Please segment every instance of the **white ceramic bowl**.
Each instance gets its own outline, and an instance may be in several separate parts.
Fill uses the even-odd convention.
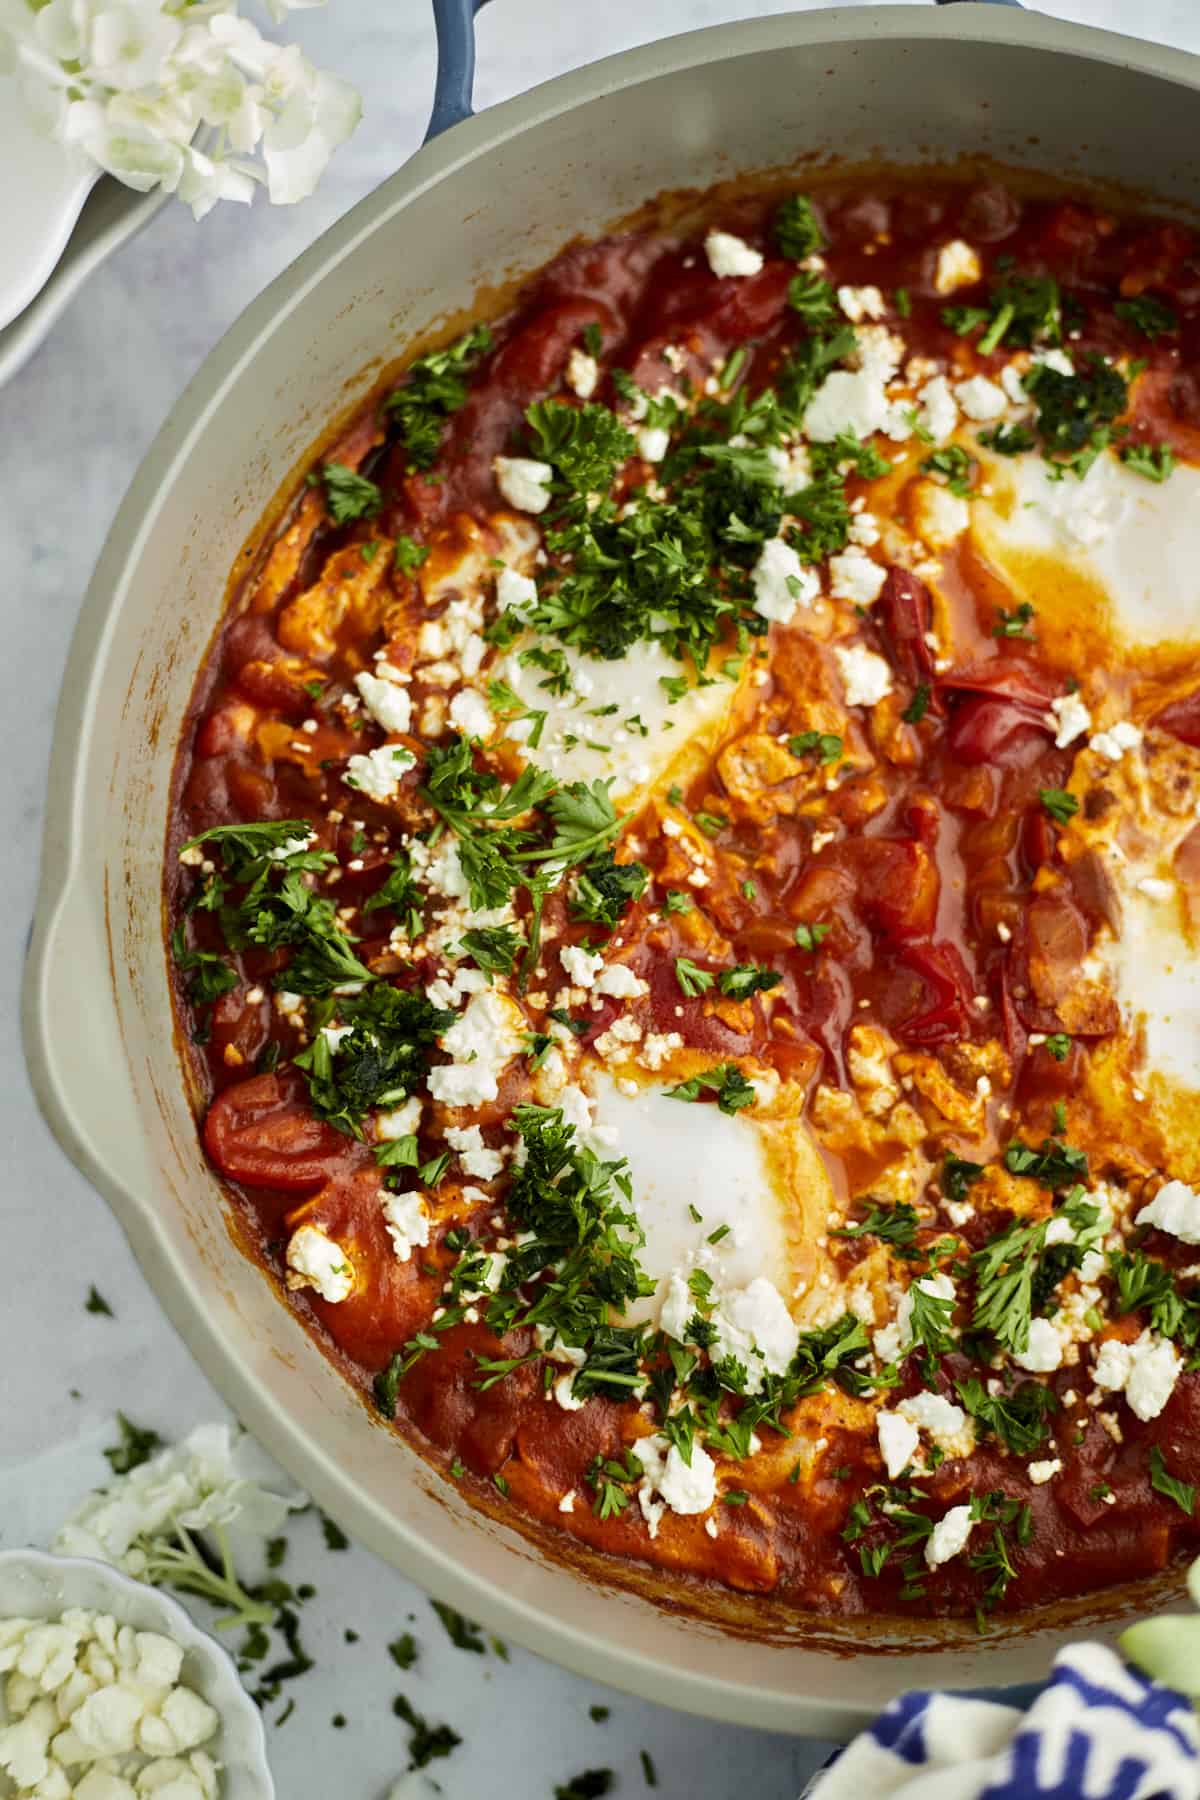
[[[184,1647],[183,1679],[219,1713],[221,1725],[217,1739],[204,1747],[222,1766],[221,1800],[275,1800],[275,1789],[266,1758],[265,1736],[260,1711],[245,1688],[227,1651],[195,1623],[180,1604],[161,1590],[139,1582],[108,1565],[92,1559],[60,1556],[34,1549],[0,1550],[0,1618],[23,1617],[54,1619],[73,1606],[109,1613],[120,1623],[166,1635]],[[0,1696],[0,1725],[6,1721],[3,1700]]]

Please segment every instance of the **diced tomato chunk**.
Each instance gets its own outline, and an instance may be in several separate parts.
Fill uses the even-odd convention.
[[[973,992],[969,974],[958,950],[952,944],[932,942],[906,945],[901,954],[903,963],[920,977],[932,996],[932,1005],[898,1026],[899,1035],[910,1043],[931,1044],[962,1036],[967,1028]]]
[[[1156,715],[1151,723],[1189,745],[1200,748],[1200,687],[1191,693],[1171,703]]]
[[[253,1187],[267,1187],[298,1191],[313,1188],[327,1180],[332,1166],[345,1157],[351,1146],[347,1138],[313,1115],[302,1077],[294,1072],[260,1074],[227,1089],[213,1101],[204,1124],[204,1140],[209,1156],[225,1176]]]
[[[1025,765],[1044,749],[1053,728],[1035,715],[1029,707],[1015,701],[973,694],[954,711],[947,732],[947,748],[950,755],[962,763],[1014,767]]]
[[[900,939],[925,936],[931,931],[936,914],[939,886],[937,867],[928,847],[919,841],[878,838],[859,839],[852,847],[852,859],[858,874],[856,903],[870,923],[890,937]]]
[[[903,677],[913,683],[932,680],[935,667],[933,653],[927,640],[932,618],[932,600],[927,586],[909,570],[894,566],[889,571],[876,609],[894,666]]]

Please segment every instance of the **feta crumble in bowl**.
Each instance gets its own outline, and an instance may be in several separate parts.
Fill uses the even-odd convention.
[[[153,1793],[175,1800],[274,1800],[276,1790],[268,1767],[262,1718],[225,1648],[197,1626],[178,1601],[99,1561],[29,1549],[0,1550],[0,1792],[17,1800],[44,1792],[67,1796],[88,1792],[88,1782],[107,1800],[134,1800]],[[132,1752],[118,1747],[131,1741],[144,1747]]]

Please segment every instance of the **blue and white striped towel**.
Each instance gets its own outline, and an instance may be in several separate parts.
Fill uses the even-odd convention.
[[[1001,1703],[922,1690],[901,1696],[810,1783],[803,1800],[1200,1800],[1200,1735],[1191,1705],[1182,1695],[1135,1672],[1108,1647],[1084,1643],[1059,1653],[1051,1680],[1025,1712]]]

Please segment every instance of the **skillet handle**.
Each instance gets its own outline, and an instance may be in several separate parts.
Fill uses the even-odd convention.
[[[474,17],[488,0],[432,0],[437,40],[437,65],[433,106],[425,137],[426,142],[471,116],[476,49],[474,31]],[[979,3],[1020,7],[1024,0],[979,0]],[[934,0],[939,5],[963,3],[963,0]]]
[[[474,17],[487,0],[432,0],[437,42],[437,64],[433,107],[425,136],[426,142],[473,115],[473,87],[476,51],[474,31]]]

